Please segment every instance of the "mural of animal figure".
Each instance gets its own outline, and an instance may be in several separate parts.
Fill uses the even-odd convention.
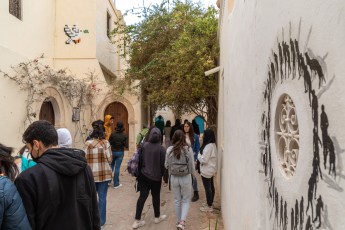
[[[314,191],[317,181],[316,183],[316,179],[317,175],[313,172],[308,182],[308,204],[306,210],[306,215],[309,209],[309,204],[311,207],[312,215],[313,217],[313,199]]]
[[[300,210],[300,218],[299,216],[300,224],[300,230],[304,229],[303,228],[304,220],[304,199],[302,195],[300,203],[300,207],[299,212]]]
[[[309,67],[311,71],[311,73],[317,74],[319,78],[319,88],[321,87],[323,82],[326,82],[322,68],[318,61],[318,60],[310,58],[307,52],[305,54],[307,64]]]
[[[305,230],[313,230],[313,226],[312,225],[310,216],[309,215],[306,223],[306,227]]]
[[[277,83],[275,70],[273,62],[271,62],[271,67],[270,65],[271,69],[271,71],[273,82],[274,87],[276,84]]]
[[[284,41],[282,43],[284,59],[285,69],[285,80],[287,77],[291,72],[291,68],[290,53],[289,45]],[[288,75],[286,69],[288,68]]]
[[[290,37],[290,45],[292,60],[292,70],[293,74],[292,72],[293,76],[292,79],[294,79],[296,75],[296,55],[297,57],[295,50],[295,46],[293,41]]]
[[[284,222],[283,216],[284,218],[283,214],[283,209],[284,211],[283,207],[284,209],[283,204],[283,199],[281,195],[280,208],[280,225],[281,227],[284,223]]]
[[[329,136],[328,137],[328,141],[327,141],[329,153],[329,175],[334,174],[334,177],[336,177],[336,169],[335,162],[336,158],[335,153],[334,146],[333,142]]]
[[[287,208],[287,203],[285,200],[284,207],[284,223],[283,230],[287,230],[288,219]]]
[[[295,209],[291,208],[291,230],[294,230],[295,229],[294,216],[294,210]]]
[[[314,222],[318,221],[316,220],[319,219],[319,225],[316,227],[319,228],[321,227],[321,208],[323,211],[323,206],[324,206],[321,196],[321,194],[317,200],[316,209],[316,215],[313,221]]]
[[[80,36],[80,32],[81,32],[77,27],[76,25],[73,25],[72,28],[68,28],[70,27],[67,25],[64,26],[64,31],[66,35],[68,38],[65,43],[68,44],[69,44],[73,41],[75,44],[80,43],[81,39]]]
[[[280,74],[279,73],[279,68],[278,59],[278,55],[275,53],[273,53],[274,57],[275,65],[276,75]]]
[[[279,213],[279,200],[278,202],[279,198],[279,195],[276,187],[275,189],[275,213],[276,223],[278,227],[279,225],[279,221],[278,217]]]
[[[298,229],[299,219],[299,206],[298,201],[296,198],[295,209],[295,217],[294,215],[295,221],[294,221],[295,223],[294,230],[297,230]]]
[[[324,105],[321,105],[321,112],[322,110],[320,117],[320,126],[322,133],[323,151],[324,163],[324,167],[326,170],[326,166],[328,151],[328,146],[327,142],[328,138],[328,126],[329,126],[327,114],[325,113],[325,109]]]
[[[304,58],[302,54],[299,54],[299,66],[301,67],[302,73],[304,80],[305,93],[309,92],[309,97],[310,107],[311,105],[311,92],[312,88],[311,77],[309,71],[307,67],[307,65],[305,65]]]
[[[281,83],[283,82],[283,54],[281,45],[279,42],[278,47],[279,53],[280,67]]]

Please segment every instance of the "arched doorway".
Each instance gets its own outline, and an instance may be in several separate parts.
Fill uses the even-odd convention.
[[[128,116],[128,112],[126,108],[122,103],[118,102],[113,102],[107,106],[104,113],[104,116],[108,114],[114,117],[114,122],[112,126],[112,130],[114,130],[118,121],[122,121],[124,125],[125,131],[123,131],[129,135],[129,129]]]
[[[55,127],[55,115],[53,106],[51,102],[47,100],[46,100],[42,103],[41,110],[40,108],[39,120],[45,120],[51,122]]]

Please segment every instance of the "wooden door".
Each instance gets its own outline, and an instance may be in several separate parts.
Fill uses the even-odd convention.
[[[39,119],[40,120],[45,120],[51,122],[55,127],[55,115],[52,103],[49,101],[44,101],[42,105],[40,110]]]
[[[104,115],[104,116],[109,114],[110,115],[114,117],[114,122],[112,126],[112,130],[115,130],[116,126],[116,124],[118,121],[122,121],[123,122],[125,131],[124,131],[128,136],[129,132],[128,113],[127,109],[126,108],[122,103],[118,102],[114,102],[110,104],[109,104],[106,109]]]

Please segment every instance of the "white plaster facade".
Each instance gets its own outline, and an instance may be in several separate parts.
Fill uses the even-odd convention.
[[[219,122],[218,126],[219,168],[218,181],[220,182],[224,228],[233,230],[244,229],[288,229],[293,225],[300,229],[317,229],[320,220],[313,221],[319,209],[322,223],[320,229],[345,229],[345,166],[345,107],[344,84],[345,60],[342,56],[345,52],[345,15],[343,11],[345,2],[340,0],[329,2],[320,0],[292,1],[273,0],[259,1],[220,0],[220,22],[219,26],[220,40],[220,73]],[[275,124],[277,117],[276,109],[280,98],[284,94],[290,95],[296,107],[299,129],[299,154],[295,174],[287,179],[282,172],[278,156]],[[318,74],[312,71],[315,66],[307,64],[307,55],[313,58],[321,66],[325,79],[320,88]],[[324,129],[321,121],[322,105],[324,105],[328,120],[328,136],[332,142],[325,142],[323,136]],[[291,67],[291,73],[283,50],[283,58],[279,57],[279,45],[288,47]],[[333,170],[329,175],[329,158],[333,148],[335,156],[335,176]],[[305,94],[304,76],[311,72],[311,83]],[[294,69],[292,65],[293,54],[301,53],[304,64],[296,60]],[[325,170],[323,150],[326,145],[328,153]],[[276,83],[272,84],[271,63],[275,71]],[[309,99],[309,89],[315,90],[315,98]],[[313,205],[313,216],[310,207],[306,213],[308,203]],[[313,139],[318,136],[323,145]],[[281,66],[283,66],[283,80],[281,80]],[[316,137],[313,132],[315,126],[318,132]],[[276,64],[274,53],[278,56]],[[296,53],[296,44],[300,46]],[[297,70],[294,78],[293,69]],[[321,210],[321,199],[324,206]],[[289,42],[291,38],[294,45]]]
[[[3,32],[0,38],[0,69],[6,72],[11,72],[11,66],[15,66],[24,61],[32,60],[44,54],[43,63],[55,69],[67,69],[78,78],[85,78],[87,72],[92,72],[98,76],[97,87],[102,89],[100,96],[94,100],[97,107],[96,117],[91,117],[89,108],[84,111],[80,122],[72,122],[72,109],[65,97],[53,86],[48,86],[45,90],[46,96],[50,98],[54,109],[56,127],[66,127],[71,131],[75,147],[82,147],[86,133],[93,119],[102,119],[107,105],[113,102],[120,102],[126,107],[128,114],[130,151],[134,150],[136,133],[140,132],[141,116],[141,105],[137,97],[126,94],[122,96],[112,93],[109,84],[111,79],[122,77],[126,63],[116,51],[116,47],[108,36],[106,31],[114,28],[114,21],[118,21],[122,13],[115,8],[114,1],[108,0],[89,0],[85,1],[79,0],[74,1],[60,0],[39,0],[34,3],[22,0],[22,18],[18,19],[9,13],[9,0],[0,1],[0,27]],[[1,143],[18,148],[22,145],[21,136],[27,125],[24,125],[26,92],[22,91],[10,80],[0,77],[0,104],[2,111],[0,118],[0,126],[4,131],[0,141]],[[84,32],[80,34],[80,43],[65,44],[68,38],[64,31],[65,24],[71,28],[75,25]],[[39,114],[42,103],[45,98],[34,104],[35,112]]]

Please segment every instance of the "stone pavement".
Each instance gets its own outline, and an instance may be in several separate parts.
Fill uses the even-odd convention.
[[[123,230],[131,230],[134,219],[136,204],[139,194],[135,192],[134,186],[135,178],[130,176],[127,171],[125,171],[129,157],[128,153],[126,152],[122,163],[120,181],[123,186],[117,189],[115,189],[111,186],[108,191],[107,200],[107,221],[104,230],[110,230],[114,229]],[[219,194],[216,194],[214,205],[215,209],[214,213],[204,213],[199,210],[200,209],[202,201],[206,201],[205,194],[200,175],[198,175],[198,186],[200,198],[197,202],[191,202],[191,204],[186,223],[187,223],[186,229],[191,230],[204,230],[215,229],[216,222],[218,221],[218,230],[224,229],[220,212],[220,203]],[[160,230],[164,229],[168,230],[172,229],[176,229],[176,223],[174,207],[172,194],[163,182],[161,194],[161,214],[166,214],[168,219],[158,224],[154,224],[154,216],[151,197],[150,194],[147,200],[143,211],[142,218],[147,223],[139,230]],[[216,184],[216,193],[218,193],[217,188]]]

